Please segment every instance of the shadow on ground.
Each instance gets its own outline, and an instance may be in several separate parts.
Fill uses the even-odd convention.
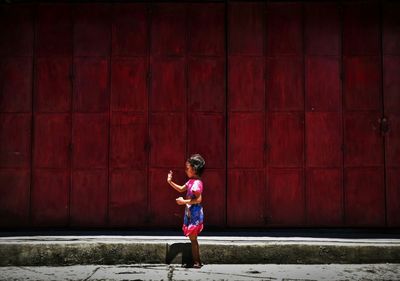
[[[181,263],[188,266],[192,264],[193,264],[192,254],[191,247],[191,243],[174,243],[170,245],[169,245],[167,250],[166,259],[166,264],[177,263],[179,262],[179,256],[183,257],[182,258]]]

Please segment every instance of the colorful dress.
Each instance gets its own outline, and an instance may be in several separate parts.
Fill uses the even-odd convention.
[[[193,205],[186,204],[185,212],[184,217],[184,221],[182,229],[186,237],[187,236],[194,235],[198,235],[203,229],[203,221],[204,217],[203,210],[201,204],[191,204]],[[189,179],[187,183],[185,184],[187,189],[186,199],[194,199],[202,193],[203,189],[203,184],[201,180],[197,179]]]

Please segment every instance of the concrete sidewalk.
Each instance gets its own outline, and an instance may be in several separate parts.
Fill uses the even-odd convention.
[[[193,281],[197,280],[202,281],[208,280],[229,281],[251,281],[255,280],[284,281],[358,281],[362,280],[367,281],[400,281],[400,264],[336,264],[300,265],[296,264],[286,265],[264,264],[250,264],[230,265],[219,264],[205,265],[201,269],[183,268],[178,265],[152,264],[121,264],[119,265],[80,265],[51,267],[43,266],[0,267],[0,281],[14,281],[18,280],[41,281],[47,280],[52,281],[62,280],[75,281],[87,280],[88,281],[124,281],[131,280],[172,281],[189,280]]]
[[[260,232],[205,232],[199,239],[202,261],[206,264],[321,264],[400,263],[400,237],[399,233],[383,234],[364,232],[353,233],[348,231],[322,234],[317,231],[305,233],[296,231],[274,232],[270,231]],[[178,264],[191,262],[191,250],[189,240],[179,232],[133,232],[27,232],[23,233],[11,232],[4,232],[0,234],[0,266],[50,266],[96,264]]]

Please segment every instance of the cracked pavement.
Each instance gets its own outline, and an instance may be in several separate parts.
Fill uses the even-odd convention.
[[[317,265],[283,264],[279,265],[275,264],[253,264],[249,265],[241,264],[220,264],[206,265],[199,269],[190,269],[184,268],[177,264],[170,265],[160,264],[137,264],[135,265],[82,265],[53,267],[41,266],[29,267],[25,266],[17,267],[0,267],[0,280],[78,280],[118,280],[120,281],[129,280],[246,280],[302,281],[323,280],[372,280],[376,281],[387,280],[400,280],[400,264],[323,264]]]

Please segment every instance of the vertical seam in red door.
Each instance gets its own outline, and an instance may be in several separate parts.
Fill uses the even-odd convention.
[[[110,164],[111,150],[111,124],[112,124],[111,120],[112,116],[111,99],[111,75],[112,69],[111,65],[112,61],[112,50],[113,34],[114,12],[114,7],[115,9],[114,3],[110,3],[109,5],[108,23],[110,35],[108,61],[108,80],[107,84],[108,100],[108,144],[107,149],[108,147],[107,156],[108,154],[107,161],[107,195],[106,214],[106,218],[105,225],[109,227],[110,225],[109,211],[110,203],[110,194],[111,174],[112,176]]]
[[[224,15],[224,20],[225,30],[224,34],[225,38],[225,87],[224,91],[225,97],[225,105],[224,109],[225,113],[225,210],[224,223],[225,229],[228,225],[228,155],[229,151],[228,148],[229,143],[228,142],[229,134],[228,105],[228,69],[229,63],[228,48],[229,40],[228,5],[228,0],[225,0],[224,7],[225,14]]]
[[[148,3],[146,7],[147,19],[147,32],[148,36],[147,40],[147,73],[146,77],[147,93],[147,136],[146,145],[147,153],[146,174],[147,180],[146,184],[147,190],[146,195],[146,217],[143,224],[150,223],[151,217],[151,207],[150,194],[151,196],[150,187],[150,157],[151,147],[150,134],[151,110],[150,106],[151,102],[151,81],[152,77],[151,74],[152,52],[152,3]]]
[[[383,48],[383,2],[379,0],[379,21],[380,55],[380,87],[381,109],[381,116],[383,119],[385,116],[384,90],[383,82],[384,78],[384,62],[383,55],[384,57]],[[388,196],[387,189],[387,176],[386,153],[386,135],[381,135],[382,139],[383,153],[383,174],[384,202],[384,206],[385,226],[388,227],[387,206],[387,194]]]
[[[188,94],[188,58],[189,48],[190,32],[189,34],[190,29],[188,25],[189,12],[190,12],[192,7],[191,4],[184,3],[185,21],[185,46],[183,54],[184,70],[184,85],[185,103],[184,110],[185,122],[184,127],[185,125],[185,159],[182,160],[185,161],[188,156],[188,145],[189,139],[188,132],[189,114],[188,105],[189,107]]]
[[[343,88],[344,80],[344,68],[343,64],[344,34],[344,7],[342,1],[338,1],[339,9],[339,13],[340,35],[340,83],[341,103],[341,107],[342,139],[342,143],[341,147],[342,155],[342,177],[341,181],[342,185],[342,225],[346,225],[346,196],[345,187],[346,189],[345,180],[345,118],[344,95],[344,86]]]
[[[302,81],[303,91],[303,112],[302,116],[303,128],[303,165],[302,169],[303,173],[303,212],[303,216],[302,220],[303,226],[308,224],[307,199],[307,181],[306,158],[306,151],[307,147],[306,138],[306,132],[307,134],[306,127],[306,60],[305,37],[305,4],[301,3],[302,38],[302,67],[303,77]]]
[[[37,26],[36,22],[37,18],[37,8],[38,4],[35,4],[32,8],[31,13],[31,17],[33,37],[32,67],[31,69],[32,73],[32,77],[31,86],[32,86],[31,93],[31,132],[30,139],[31,137],[30,158],[30,176],[29,195],[29,199],[27,211],[28,211],[28,225],[33,226],[32,217],[32,191],[34,183],[34,146],[35,124],[34,120],[35,118],[34,109],[35,87],[35,83],[36,53],[36,48],[37,32],[36,28]]]
[[[72,74],[72,77],[70,76],[71,90],[70,103],[70,125],[71,123],[70,132],[70,150],[69,148],[70,162],[69,164],[70,168],[70,175],[68,203],[68,222],[67,224],[69,228],[72,223],[71,216],[72,200],[71,200],[73,181],[74,147],[73,139],[74,113],[74,106],[75,76],[74,51],[75,53],[74,46],[75,46],[74,41],[74,34],[75,26],[74,13],[76,8],[73,3],[70,8],[71,32],[71,42],[72,40],[71,47],[72,49],[71,58],[70,75]]]
[[[268,0],[263,6],[263,25],[262,23],[263,29],[263,54],[264,76],[264,152],[264,159],[263,157],[264,165],[264,200],[263,217],[264,225],[268,225],[268,178],[269,180],[268,161],[269,150],[268,141],[268,116],[269,112],[268,107],[268,101],[267,94],[268,96],[267,85],[268,78],[267,50],[267,20],[268,12],[267,14]]]

